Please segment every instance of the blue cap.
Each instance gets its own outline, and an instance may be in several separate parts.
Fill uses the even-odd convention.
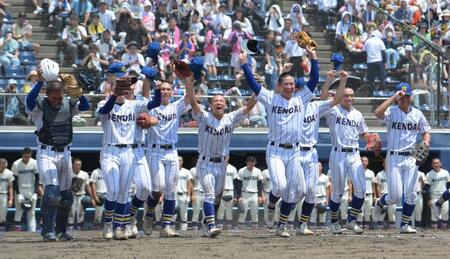
[[[200,57],[193,57],[190,61],[189,68],[193,74],[193,75],[196,80],[200,80],[201,78],[201,73],[204,67],[204,57],[202,56],[198,56]]]
[[[147,66],[146,66],[141,70],[141,74],[145,75],[146,78],[151,81],[155,80],[156,77],[158,72],[155,68]]]
[[[115,62],[111,64],[110,64],[108,68],[108,73],[114,73],[116,77],[122,77],[126,75],[126,69],[125,65],[119,62]]]
[[[412,91],[411,86],[407,83],[402,82],[396,85],[396,91],[402,91],[408,96],[412,96]]]
[[[303,88],[306,84],[307,82],[305,77],[299,77],[295,82],[295,87],[298,88]]]
[[[331,61],[333,64],[333,70],[339,70],[342,65],[344,61],[344,58],[342,54],[338,53],[333,53],[331,57]]]
[[[153,42],[149,44],[146,51],[146,56],[152,59],[153,64],[157,64],[158,62],[158,56],[161,49],[160,42]]]

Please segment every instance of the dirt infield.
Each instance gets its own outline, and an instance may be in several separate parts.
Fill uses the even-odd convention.
[[[13,232],[6,233],[0,240],[0,258],[122,258],[211,258],[215,257],[226,258],[306,258],[313,257],[313,259],[324,258],[442,258],[449,258],[450,231],[427,231],[421,232],[416,235],[400,235],[394,231],[367,231],[363,234],[358,236],[350,234],[332,235],[324,231],[318,231],[315,236],[309,237],[294,236],[288,239],[276,238],[273,233],[267,230],[258,231],[226,232],[221,236],[213,239],[200,237],[200,232],[188,231],[185,237],[170,239],[162,239],[155,237],[142,237],[138,239],[123,241],[104,241],[100,236],[100,231],[85,231],[72,233],[77,241],[67,242],[44,243],[38,234]],[[158,236],[158,231],[153,235]]]

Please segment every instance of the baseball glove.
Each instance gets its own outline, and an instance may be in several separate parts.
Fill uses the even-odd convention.
[[[126,77],[123,77],[116,80],[114,88],[114,94],[117,96],[121,96],[126,95],[132,90],[131,88],[132,82],[130,78]]]
[[[316,205],[317,213],[321,214],[325,212],[326,212],[326,207],[324,203],[317,203]]]
[[[233,200],[233,196],[231,195],[224,195],[222,198],[223,201],[228,202]]]
[[[99,201],[100,202],[95,205],[99,206],[103,206],[103,205],[105,201],[105,195],[102,193],[98,193],[97,196]]]
[[[171,66],[173,71],[177,72],[177,74],[184,78],[187,78],[191,76],[192,74],[192,73],[189,67],[189,64],[184,61],[180,61],[174,60],[172,61],[171,62]]]
[[[147,129],[158,124],[159,122],[157,118],[151,116],[147,113],[140,113],[136,121],[139,126],[145,129]]]
[[[83,187],[84,183],[84,179],[76,177],[75,177],[73,178],[72,179],[71,191],[75,193],[76,193],[80,192],[82,187]]]
[[[317,45],[315,41],[311,39],[307,33],[303,31],[296,33],[296,38],[297,44],[302,48],[307,48],[305,47],[309,46],[309,48],[313,50],[317,49]]]
[[[416,164],[419,165],[426,161],[429,155],[429,148],[427,144],[424,143],[426,142],[422,142],[417,144],[416,145],[412,151],[411,154],[416,160]]]
[[[83,89],[79,86],[78,82],[74,76],[70,74],[62,74],[59,76],[65,88],[65,94],[70,97],[76,99],[83,95]]]
[[[382,145],[381,139],[378,133],[371,133],[368,138],[368,142],[366,146],[366,149],[370,151],[374,151],[376,157],[377,156],[379,155],[381,151]]]

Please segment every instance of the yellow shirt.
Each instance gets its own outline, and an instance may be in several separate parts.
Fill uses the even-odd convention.
[[[95,35],[101,33],[105,30],[102,24],[100,22],[96,25],[95,26],[92,22],[88,27],[88,34],[91,35]]]

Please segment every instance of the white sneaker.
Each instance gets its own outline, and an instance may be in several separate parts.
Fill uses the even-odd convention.
[[[180,226],[180,231],[187,231],[188,226],[187,223],[181,223]]]
[[[128,239],[128,235],[127,237],[125,230],[120,227],[116,227],[114,233],[114,239],[117,240],[126,240]]]
[[[287,238],[291,236],[288,232],[287,229],[286,225],[282,225],[278,227],[277,227],[276,231],[276,235],[280,237]]]
[[[357,222],[355,221],[357,220],[352,220],[354,221],[348,222],[346,227],[351,230],[356,234],[362,234],[364,232],[362,228],[358,226]]]
[[[209,232],[209,237],[212,238],[213,238],[221,234],[222,230],[222,229],[215,226],[211,228],[210,228],[208,232]]]
[[[401,227],[400,232],[400,234],[413,234],[417,233],[417,231],[409,225],[407,224],[405,224],[405,225]]]
[[[383,208],[378,205],[378,203],[379,199],[377,199],[374,206],[373,207],[372,218],[373,222],[379,222],[381,220],[382,216],[382,212]]]
[[[129,224],[131,235],[130,234],[129,238],[136,238],[138,235],[139,234],[138,229],[136,223],[136,218],[134,217],[133,216],[130,222],[130,226]]]
[[[313,235],[314,233],[314,232],[308,229],[307,223],[303,223],[303,225],[302,223],[298,229],[297,228],[296,235]]]
[[[103,229],[102,234],[105,239],[109,240],[113,239],[113,229],[112,222],[106,222],[108,223],[104,223],[104,225]]]
[[[37,7],[33,13],[34,14],[39,14],[44,10],[40,7]]]
[[[329,228],[330,228],[330,232],[333,234],[342,234],[342,232],[341,225],[337,222],[333,223],[330,223]]]
[[[437,219],[437,220],[441,220],[441,215],[442,207],[437,206],[435,202],[433,202],[431,208],[431,210],[433,214]]]
[[[136,236],[133,236],[132,232],[132,228],[130,224],[126,225],[124,228],[124,232],[127,237],[127,239],[130,238],[136,238]]]
[[[166,238],[175,237],[179,237],[179,233],[175,232],[173,228],[169,225],[167,225],[167,226],[162,229],[161,229],[160,233],[160,237]]]
[[[154,217],[150,217],[144,216],[143,225],[143,229],[145,234],[147,235],[151,235],[152,233],[153,227]]]

